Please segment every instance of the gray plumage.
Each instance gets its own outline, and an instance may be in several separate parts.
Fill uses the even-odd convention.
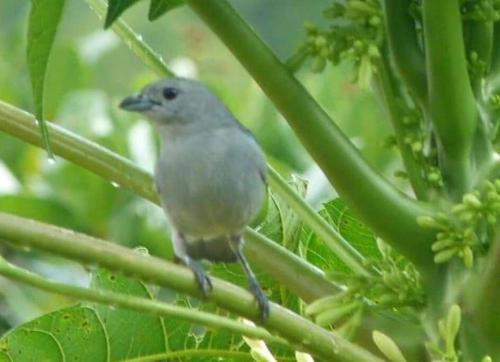
[[[219,99],[205,86],[197,82],[181,78],[172,78],[156,82],[144,88],[139,94],[126,98],[120,105],[123,109],[143,113],[153,122],[162,140],[162,146],[155,170],[155,181],[166,214],[174,230],[172,236],[176,257],[193,270],[204,294],[212,287],[209,279],[195,260],[205,259],[215,262],[240,262],[248,276],[252,293],[256,296],[263,320],[268,317],[268,303],[242,253],[243,240],[242,235],[244,229],[258,213],[263,203],[266,191],[266,165],[263,153],[251,133],[241,125]]]

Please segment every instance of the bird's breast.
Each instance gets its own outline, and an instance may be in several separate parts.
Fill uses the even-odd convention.
[[[157,182],[162,201],[170,220],[176,229],[193,238],[209,239],[240,232],[252,219],[261,207],[265,192],[265,185],[262,178],[262,156],[258,147],[252,139],[238,129],[225,129],[212,132],[201,132],[197,134],[180,136],[165,140],[156,169]]]

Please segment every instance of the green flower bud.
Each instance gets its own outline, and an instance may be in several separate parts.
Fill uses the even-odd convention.
[[[321,56],[317,56],[314,60],[312,64],[311,70],[315,73],[319,73],[323,71],[326,65],[326,58],[325,58]]]
[[[310,304],[305,308],[305,313],[308,315],[312,315],[317,314],[326,310],[334,308],[340,303],[341,303],[343,298],[344,298],[348,295],[348,291],[343,291],[334,295],[321,298],[316,300]]]
[[[417,224],[420,226],[424,228],[441,229],[445,229],[446,227],[447,226],[437,221],[437,220],[430,216],[421,216],[417,217]]]
[[[360,307],[360,302],[356,301],[351,302],[341,306],[339,306],[333,309],[328,310],[317,315],[315,319],[316,323],[321,326],[327,326],[354,312],[354,311]]]
[[[446,323],[446,340],[450,340],[451,341],[455,339],[459,330],[461,322],[461,311],[460,307],[456,304],[455,304],[453,305],[452,305],[448,313]]]
[[[315,44],[317,48],[321,48],[325,47],[328,43],[326,38],[324,36],[320,35],[315,38]]]
[[[375,330],[372,334],[372,338],[374,342],[377,347],[385,356],[389,361],[394,362],[407,362],[401,351],[394,341],[390,337],[379,331]]]
[[[452,239],[442,239],[433,243],[431,247],[432,251],[436,252],[443,249],[448,248],[456,244],[456,241]]]
[[[463,196],[463,203],[464,203],[469,206],[475,208],[480,208],[483,206],[481,202],[475,194],[470,193]]]
[[[454,247],[438,252],[434,257],[434,262],[438,264],[443,263],[448,261],[458,252],[458,248]]]
[[[462,258],[466,267],[470,269],[473,265],[474,257],[473,252],[470,246],[467,246],[462,249],[463,254]]]
[[[412,143],[411,147],[413,152],[417,153],[421,151],[422,151],[423,146],[421,142],[419,141]]]

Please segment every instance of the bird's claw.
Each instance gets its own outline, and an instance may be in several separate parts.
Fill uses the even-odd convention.
[[[269,302],[267,297],[257,282],[253,283],[250,283],[249,289],[250,291],[254,296],[257,302],[260,312],[260,318],[263,322],[267,320],[269,316],[270,310]]]
[[[204,297],[208,297],[209,294],[213,288],[211,280],[204,270],[198,265],[195,266],[190,268],[194,271],[195,278],[202,292]]]
[[[208,297],[208,296],[212,289],[212,283],[209,277],[203,269],[200,264],[193,260],[189,260],[186,264],[193,272],[200,289],[202,292],[204,297]]]

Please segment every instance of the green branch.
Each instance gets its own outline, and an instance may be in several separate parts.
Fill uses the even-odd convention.
[[[477,333],[481,338],[482,343],[486,343],[491,342],[488,348],[491,354],[500,358],[500,346],[498,342],[500,339],[500,324],[498,318],[498,303],[500,296],[500,238],[497,236],[492,245],[485,263],[482,273],[476,275],[469,280],[468,284],[465,288],[467,300],[467,316],[472,324],[476,329],[472,334]]]
[[[288,121],[310,154],[325,173],[341,196],[365,223],[369,226],[381,237],[389,242],[416,264],[425,269],[432,263],[432,255],[426,245],[430,245],[433,236],[420,228],[415,222],[418,215],[433,213],[429,208],[405,196],[399,192],[366,163],[358,151],[329,117],[303,87],[226,1],[187,0],[187,2],[194,10],[226,45],[257,82]]]
[[[418,199],[425,200],[429,199],[428,186],[424,179],[422,169],[423,165],[419,164],[412,151],[411,146],[405,142],[405,126],[402,121],[402,114],[398,108],[396,92],[389,76],[390,69],[386,58],[382,56],[382,58],[377,64],[377,71],[375,75],[375,88],[381,95],[385,105],[394,130],[396,139],[410,183]]]
[[[121,272],[127,275],[133,275],[147,282],[153,283],[201,298],[201,293],[192,272],[185,267],[161,260],[155,257],[142,255],[124,247],[65,229],[0,212],[0,239],[17,246],[28,246],[85,263],[97,264],[108,269]],[[338,356],[345,360],[368,361],[379,361],[371,353],[345,340],[336,334],[325,330],[309,321],[278,305],[271,303],[269,319],[265,323],[265,327],[280,335],[300,350],[304,350],[328,360],[333,356]],[[212,278],[213,289],[208,298],[219,306],[244,317],[260,322],[259,311],[252,294],[241,288],[216,278]]]
[[[47,123],[51,134],[51,142],[54,153],[89,170],[102,177],[125,188],[150,201],[159,204],[159,199],[154,187],[154,183],[152,175],[138,167],[128,160],[95,143],[80,137],[52,123]],[[307,302],[333,293],[338,289],[327,279],[322,272],[284,248],[247,228],[246,236],[246,251],[251,261],[259,266]],[[39,147],[43,146],[39,130],[32,115],[19,109],[0,101],[0,130]],[[297,274],[297,278],[290,277]]]
[[[500,77],[500,27],[500,23],[498,20],[494,25],[493,42],[492,57],[490,70],[493,76],[495,76]]]
[[[110,27],[139,58],[143,63],[154,71],[159,77],[170,77],[174,75],[167,67],[159,55],[147,44],[143,41],[141,37],[132,30],[124,20],[121,17],[112,23],[114,24]],[[101,19],[105,19],[107,8],[107,4],[102,0],[85,0],[89,6]]]
[[[482,80],[488,73],[491,63],[493,51],[493,36],[494,26],[493,21],[477,21],[471,20],[464,23],[464,30],[466,41],[467,56],[468,56],[470,62],[473,53],[475,59],[473,60],[479,68],[484,68],[484,73],[480,74],[471,74],[472,88],[477,98],[482,97]]]
[[[174,360],[183,360],[196,358],[207,358],[211,357],[216,358],[222,358],[222,360],[231,360],[229,361],[237,360],[250,361],[254,359],[249,352],[209,349],[188,349],[190,350],[169,351],[171,352],[162,353],[123,360],[120,362],[153,362],[167,360],[167,361]]]
[[[477,115],[475,101],[468,74],[466,57],[462,31],[462,23],[458,0],[443,1],[423,0],[422,6],[425,41],[429,93],[428,110],[437,133],[440,150],[440,158],[444,181],[451,196],[456,200],[471,187],[471,161],[472,141],[476,131]]]
[[[141,312],[150,313],[164,317],[169,317],[178,318],[186,321],[236,333],[250,337],[261,339],[268,342],[287,343],[278,337],[272,335],[263,328],[250,326],[226,317],[193,309],[124,294],[102,290],[98,290],[72,286],[67,284],[55,282],[13,265],[9,263],[0,255],[0,274],[8,278],[49,292],[76,298],[83,300],[135,310]]]
[[[427,100],[427,83],[425,65],[425,59],[419,47],[415,25],[409,11],[410,0],[383,0],[383,7],[385,15],[386,32],[392,56],[397,69],[408,88],[422,106],[426,104]]]

